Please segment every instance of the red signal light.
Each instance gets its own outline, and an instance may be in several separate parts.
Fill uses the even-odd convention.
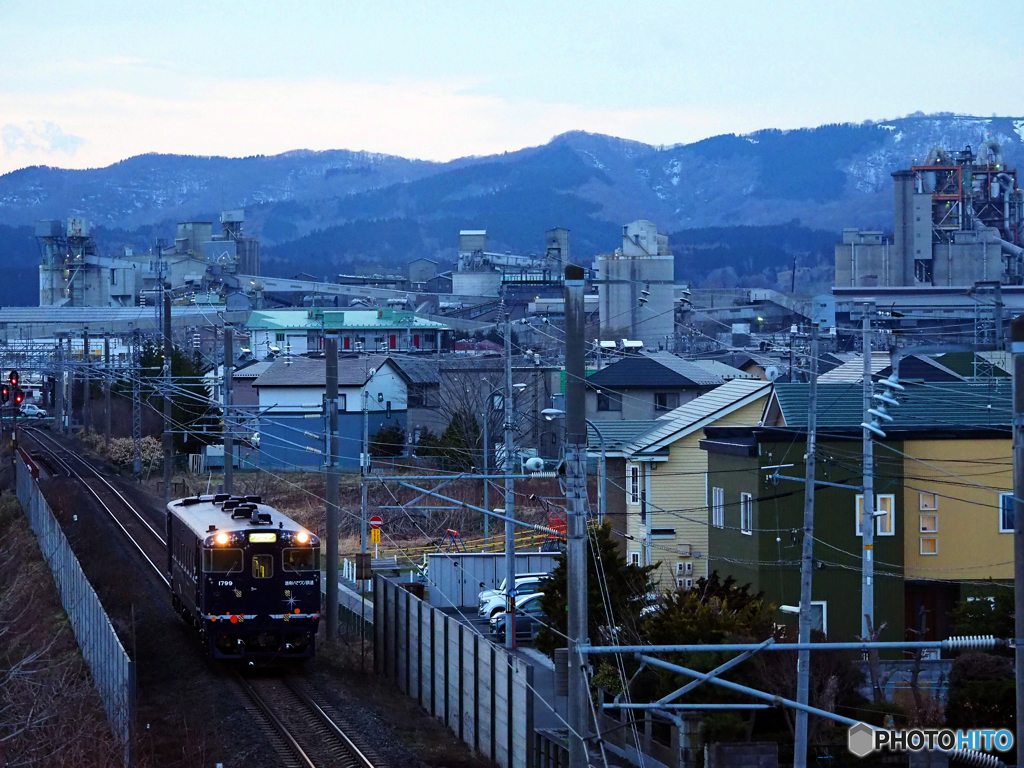
[[[16,387],[19,381],[19,375],[17,370],[11,370],[8,379],[11,386]]]
[[[5,404],[9,402],[10,396],[10,390],[7,385],[3,385],[0,389],[0,402]]]
[[[19,389],[15,391],[14,398],[15,404],[20,406],[24,400],[23,392]]]

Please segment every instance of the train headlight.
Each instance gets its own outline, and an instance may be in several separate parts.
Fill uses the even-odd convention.
[[[225,545],[229,542],[229,537],[227,533],[219,533],[215,539],[217,544],[221,545]]]
[[[304,531],[300,531],[296,536],[296,541],[301,544],[306,544],[309,540],[309,534]]]

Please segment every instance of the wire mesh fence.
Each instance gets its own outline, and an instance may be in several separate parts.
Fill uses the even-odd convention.
[[[135,671],[134,664],[122,644],[95,591],[85,575],[68,541],[27,466],[20,459],[17,463],[17,494],[37,539],[44,558],[50,567],[63,606],[67,614],[80,650],[90,670],[94,685],[102,701],[115,738],[123,745],[126,766],[131,760],[130,750],[134,718],[135,690]]]

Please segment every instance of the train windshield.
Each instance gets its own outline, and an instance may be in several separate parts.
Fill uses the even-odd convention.
[[[252,573],[253,577],[258,579],[273,578],[273,555],[269,554],[261,554],[253,556],[252,561]]]
[[[319,550],[312,548],[291,548],[283,550],[283,567],[285,571],[297,572],[300,571],[318,571],[320,567],[319,564]]]
[[[212,548],[203,550],[203,572],[224,573],[238,572],[242,570],[243,557],[241,549],[228,549]]]

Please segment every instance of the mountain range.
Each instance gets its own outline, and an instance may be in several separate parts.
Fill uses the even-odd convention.
[[[539,251],[544,230],[558,225],[571,229],[573,255],[584,260],[617,246],[621,224],[639,218],[654,220],[669,236],[677,257],[677,275],[700,281],[723,269],[732,269],[738,279],[771,280],[798,255],[803,265],[827,267],[839,231],[845,227],[891,229],[893,217],[891,172],[923,159],[934,145],[956,150],[991,138],[1001,144],[1006,162],[1013,168],[1024,158],[1024,118],[917,114],[899,119],[717,136],[689,144],[659,146],[579,131],[559,135],[544,145],[492,156],[463,158],[443,163],[346,150],[289,152],[280,155],[231,158],[149,154],[88,171],[33,166],[0,176],[0,257],[28,258],[36,253],[29,226],[37,219],[82,215],[94,222],[101,249],[149,248],[156,237],[173,238],[176,221],[214,220],[221,209],[246,207],[246,231],[258,235],[264,243],[264,272],[285,275],[303,271],[322,276],[368,264],[396,267],[421,254],[448,263],[455,255],[459,228],[487,229],[492,250]],[[10,287],[0,287],[0,302],[10,301]]]

